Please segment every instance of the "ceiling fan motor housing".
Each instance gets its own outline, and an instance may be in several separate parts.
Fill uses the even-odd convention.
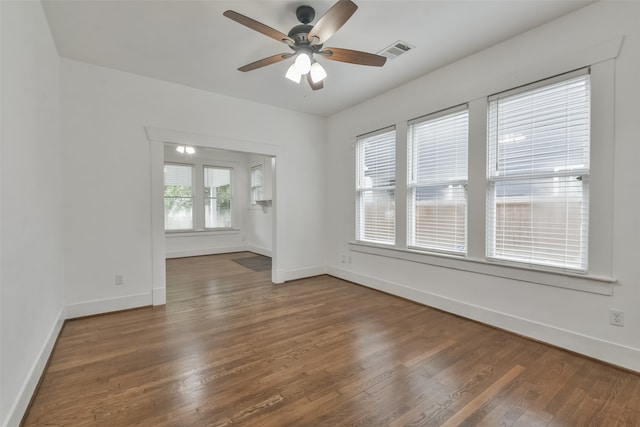
[[[295,26],[289,31],[288,36],[294,40],[296,44],[308,44],[309,42],[307,36],[313,27],[312,25],[304,24],[300,24]]]

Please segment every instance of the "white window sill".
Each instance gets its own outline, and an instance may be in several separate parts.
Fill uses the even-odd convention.
[[[200,237],[220,235],[239,234],[241,229],[231,228],[225,228],[223,229],[209,229],[197,231],[196,230],[174,231],[169,231],[165,232],[165,238],[191,237]]]
[[[586,274],[580,274],[568,272],[547,270],[516,265],[507,265],[481,259],[442,254],[434,254],[408,249],[401,249],[382,245],[378,245],[362,242],[350,242],[349,247],[352,251],[372,255],[380,256],[442,267],[456,270],[472,272],[485,275],[569,289],[604,295],[613,295],[613,285],[617,280],[613,278]]]

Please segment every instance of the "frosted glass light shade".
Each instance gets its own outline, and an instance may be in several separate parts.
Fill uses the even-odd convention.
[[[304,52],[300,52],[297,56],[294,64],[298,73],[302,75],[309,73],[311,66],[311,59],[309,55]]]
[[[288,79],[294,82],[299,84],[301,80],[301,74],[297,71],[295,63],[288,68],[285,77]]]
[[[313,83],[318,83],[325,79],[327,76],[327,74],[324,68],[318,62],[314,62],[311,66],[310,69],[310,73],[311,79]]]
[[[177,150],[180,154],[184,154],[185,152],[188,154],[193,154],[195,153],[195,149],[193,147],[187,146],[179,146],[177,147],[176,148],[176,152]]]

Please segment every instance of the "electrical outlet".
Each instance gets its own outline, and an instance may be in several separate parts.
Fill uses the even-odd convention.
[[[622,310],[610,309],[609,312],[609,322],[611,325],[620,326],[624,326],[624,313]]]
[[[352,263],[352,259],[350,254],[348,257],[348,263],[351,264]]]
[[[347,256],[343,255],[341,257],[341,262],[344,263],[346,262],[346,257]]]
[[[116,286],[120,286],[124,285],[124,276],[122,275],[116,274],[115,277],[115,284]]]

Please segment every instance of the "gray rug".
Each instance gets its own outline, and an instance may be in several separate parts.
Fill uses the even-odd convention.
[[[233,261],[245,267],[257,272],[271,270],[272,266],[272,262],[270,257],[259,255],[244,258],[234,259]]]

